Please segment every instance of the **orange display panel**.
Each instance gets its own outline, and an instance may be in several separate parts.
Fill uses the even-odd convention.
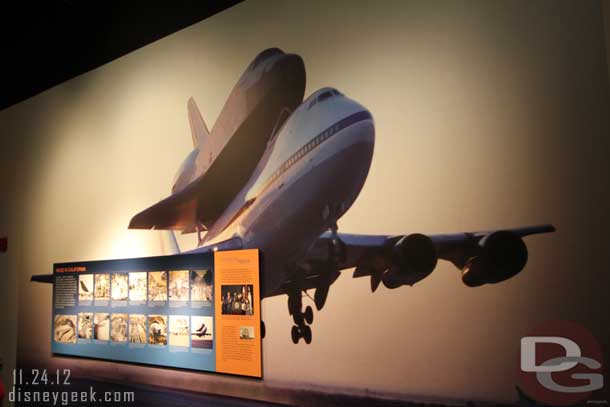
[[[216,334],[218,339],[216,353],[216,371],[218,372],[262,378],[261,340],[261,320],[259,266],[259,250],[245,250],[216,252],[214,258],[216,274],[214,290],[215,307]]]

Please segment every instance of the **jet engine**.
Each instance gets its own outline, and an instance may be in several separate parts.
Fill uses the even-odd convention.
[[[429,237],[422,234],[413,234],[403,237],[392,247],[392,266],[382,274],[381,279],[383,283],[386,287],[391,289],[396,288],[402,285],[412,285],[426,277],[434,270],[438,259],[435,246]]]
[[[528,256],[527,247],[521,238],[508,231],[499,231],[490,234],[481,239],[478,244],[477,254],[469,259],[462,268],[462,279],[463,283],[470,287],[480,286],[484,284],[491,284],[500,282],[508,279],[516,275],[523,269],[527,262]]]

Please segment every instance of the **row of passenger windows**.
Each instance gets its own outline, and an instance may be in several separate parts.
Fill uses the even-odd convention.
[[[304,146],[302,147],[285,162],[281,165],[279,169],[275,171],[266,184],[267,186],[272,183],[282,174],[289,168],[306,155],[312,150],[340,130],[340,126],[337,124],[327,129],[321,133]]]

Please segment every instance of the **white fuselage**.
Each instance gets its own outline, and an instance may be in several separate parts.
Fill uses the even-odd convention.
[[[265,265],[262,276],[264,291],[263,296],[270,296],[277,292],[287,276],[303,258],[317,237],[334,224],[349,208],[357,197],[364,184],[371,163],[374,146],[374,125],[372,116],[363,106],[330,88],[324,88],[316,92],[298,107],[269,142],[266,150],[250,180],[209,230],[207,237],[202,243],[207,246],[238,235],[243,241],[244,248],[260,248],[264,255]]]

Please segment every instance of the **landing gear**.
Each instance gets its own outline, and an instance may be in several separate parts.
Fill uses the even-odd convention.
[[[301,326],[293,325],[291,332],[292,340],[294,344],[298,344],[300,338],[303,338],[306,344],[310,344],[312,340],[312,331],[310,326],[306,325]]]
[[[312,331],[310,327],[311,326],[304,326],[301,330],[301,334],[304,339],[306,343],[306,344],[310,344],[312,340]]]
[[[302,294],[300,289],[294,289],[290,291],[288,301],[289,312],[293,317],[294,324],[291,330],[291,337],[294,344],[297,344],[302,337],[306,344],[310,344],[312,340],[312,331],[309,325],[313,323],[314,316],[312,307],[308,305],[303,313],[302,308]]]
[[[307,306],[303,315],[306,322],[310,325],[313,323],[313,311],[311,307],[312,306]]]
[[[291,334],[292,340],[294,344],[297,344],[301,336],[301,334],[298,326],[294,325],[293,325],[291,330]]]

